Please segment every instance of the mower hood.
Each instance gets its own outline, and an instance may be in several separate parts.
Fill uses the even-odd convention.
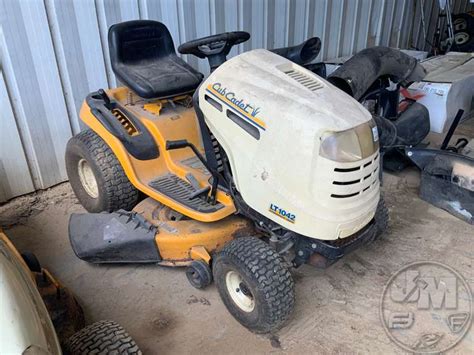
[[[306,236],[322,239],[337,239],[353,234],[365,226],[374,215],[379,196],[377,168],[378,164],[378,135],[370,113],[360,104],[347,94],[308,70],[280,56],[265,50],[254,50],[235,57],[224,63],[212,73],[199,89],[199,106],[205,116],[205,122],[224,150],[229,160],[235,184],[246,204],[259,213],[291,230]],[[346,153],[349,159],[340,158]],[[325,150],[327,145],[331,153]]]
[[[224,63],[206,80],[203,86],[212,93],[224,96],[231,104],[235,103],[251,116],[256,118],[263,117],[265,126],[290,126],[294,129],[304,129],[308,135],[322,130],[339,131],[350,129],[371,119],[369,112],[359,103],[325,80],[306,69],[282,57],[264,49],[257,49],[240,55]]]

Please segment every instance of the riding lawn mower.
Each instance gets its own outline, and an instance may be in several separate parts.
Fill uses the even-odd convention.
[[[380,173],[379,134],[375,123],[368,111],[352,97],[329,82],[296,63],[302,61],[302,46],[272,51],[256,49],[225,60],[231,48],[249,39],[248,32],[227,32],[184,43],[178,49],[180,53],[208,59],[212,73],[206,78],[177,56],[167,26],[155,21],[141,20],[114,24],[109,31],[109,50],[114,73],[125,86],[88,94],[79,116],[88,128],[72,138],[67,145],[66,166],[71,185],[80,202],[89,213],[71,215],[69,226],[70,241],[77,257],[92,263],[151,263],[168,266],[184,266],[190,283],[197,288],[203,288],[215,281],[221,298],[231,314],[244,326],[257,333],[273,332],[283,326],[294,308],[294,284],[289,269],[301,265],[328,266],[352,250],[377,238],[387,227],[388,213],[380,194]],[[319,50],[320,40],[313,38],[304,45],[315,57]]]

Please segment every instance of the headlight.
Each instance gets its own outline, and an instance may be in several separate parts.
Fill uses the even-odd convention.
[[[320,155],[328,159],[339,162],[352,162],[364,159],[375,153],[379,148],[377,128],[374,121],[370,119],[370,121],[345,131],[337,132],[326,132],[321,136]]]

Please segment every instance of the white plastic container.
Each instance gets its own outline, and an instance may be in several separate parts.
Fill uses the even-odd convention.
[[[428,73],[422,82],[414,83],[407,89],[411,95],[418,97],[416,101],[427,107],[430,117],[431,131],[438,133],[445,133],[449,128],[458,110],[463,109],[466,116],[472,108],[474,93],[474,54],[470,53],[465,53],[451,52],[445,55],[430,58],[421,62]]]

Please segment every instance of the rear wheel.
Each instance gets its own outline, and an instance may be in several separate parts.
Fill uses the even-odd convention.
[[[268,333],[280,329],[286,322],[293,310],[295,297],[293,280],[289,271],[284,265],[281,258],[269,245],[255,237],[242,237],[229,242],[213,260],[213,274],[220,295],[229,312],[243,325],[252,331],[258,333]]]
[[[124,328],[115,322],[111,321],[99,321],[84,328],[72,336],[67,342],[65,347],[66,353],[73,355],[92,354],[130,354],[137,355],[142,354],[136,343],[125,330]]]
[[[104,211],[111,212],[121,209],[130,210],[137,204],[139,197],[139,192],[129,181],[120,163],[108,145],[94,132],[88,129],[71,138],[67,144],[66,153],[66,168],[70,183],[79,201],[88,212],[100,212]]]

